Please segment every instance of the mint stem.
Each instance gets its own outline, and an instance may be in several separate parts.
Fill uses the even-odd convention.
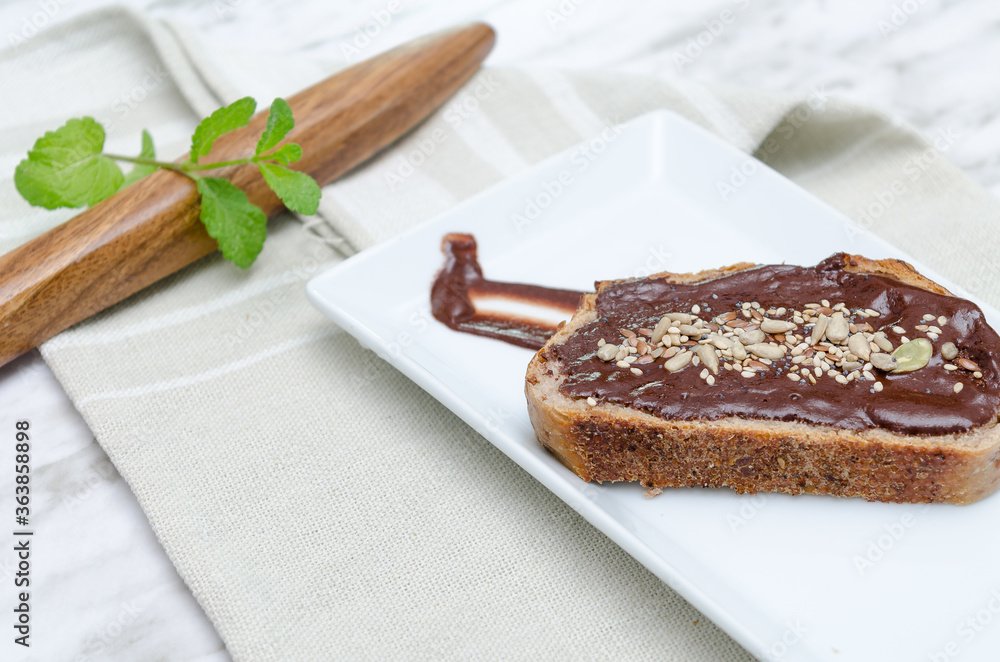
[[[105,156],[112,159],[135,164],[159,167],[183,173],[204,171],[218,169],[230,166],[250,163],[252,159],[237,159],[204,164],[193,164],[189,162],[179,163],[168,162],[140,157],[135,157],[106,153]]]

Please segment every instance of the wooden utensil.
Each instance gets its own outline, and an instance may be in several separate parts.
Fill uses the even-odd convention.
[[[199,220],[199,204],[194,183],[183,175],[162,169],[0,258],[0,366],[69,327],[217,250]],[[494,44],[495,35],[491,27],[478,23],[417,39],[332,76],[288,99],[297,123],[287,139],[302,144],[304,156],[294,167],[312,175],[321,185],[331,182],[377,153],[426,118],[475,73]],[[272,216],[284,209],[253,165],[241,165],[220,172],[245,191],[251,201]],[[247,127],[219,139],[206,161],[221,161],[251,154],[267,117],[259,113]]]

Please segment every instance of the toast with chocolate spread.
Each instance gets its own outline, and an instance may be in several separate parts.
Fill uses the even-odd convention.
[[[694,486],[730,488],[739,492],[819,493],[893,502],[973,502],[995,491],[1000,480],[1000,434],[996,426],[1000,400],[1000,339],[974,303],[956,297],[903,262],[837,254],[813,267],[741,264],[693,274],[662,273],[646,278],[598,282],[595,294],[585,294],[577,311],[532,358],[526,374],[526,393],[530,417],[539,441],[585,481],[636,481],[650,489]]]

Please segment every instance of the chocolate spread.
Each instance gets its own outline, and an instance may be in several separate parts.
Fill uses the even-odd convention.
[[[435,318],[455,330],[496,339],[531,349],[540,349],[556,329],[555,323],[507,314],[487,313],[477,310],[475,300],[487,297],[495,297],[542,306],[562,312],[566,320],[573,315],[579,303],[582,292],[549,288],[526,284],[498,282],[485,279],[478,261],[476,240],[471,234],[450,233],[443,238],[441,247],[446,262],[433,283],[431,297],[432,312]]]
[[[697,284],[676,284],[654,279],[618,281],[603,287],[596,301],[598,319],[578,329],[565,343],[546,350],[562,364],[566,379],[559,388],[566,396],[622,405],[674,420],[719,419],[730,416],[817,424],[852,430],[879,428],[905,434],[952,434],[994,423],[1000,403],[1000,337],[987,323],[980,308],[970,301],[927,291],[890,278],[846,271],[844,254],[837,254],[812,267],[778,265],[758,267]],[[816,301],[844,302],[847,310],[870,310],[879,314],[862,320],[900,345],[904,335],[892,330],[897,327],[912,338],[925,336],[916,326],[939,325],[928,365],[909,373],[876,372],[881,391],[874,391],[872,380],[858,379],[845,384],[825,375],[818,379],[793,381],[788,378],[792,357],[789,353],[747,379],[738,370],[722,370],[707,384],[702,367],[690,366],[678,372],[668,372],[661,361],[640,366],[639,374],[596,356],[600,339],[616,343],[622,339],[621,329],[653,328],[665,313],[697,309],[704,320],[735,310],[752,299],[763,309],[799,308]],[[541,346],[553,328],[528,321],[476,315],[474,300],[477,293],[505,294],[537,300],[569,310],[575,306],[580,293],[485,280],[476,259],[475,239],[467,235],[448,235],[443,244],[447,263],[435,282],[432,295],[434,316],[455,329],[500,339],[534,349]],[[957,345],[959,356],[945,361],[940,350],[945,343]],[[977,372],[944,369],[964,360],[976,363]],[[925,315],[948,319],[945,324],[925,320]]]

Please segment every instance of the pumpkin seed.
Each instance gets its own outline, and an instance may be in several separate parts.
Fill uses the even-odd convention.
[[[892,356],[896,361],[897,366],[892,373],[903,373],[912,372],[926,366],[931,357],[933,349],[932,343],[928,340],[924,338],[918,338],[909,341],[901,345],[893,352]]]

